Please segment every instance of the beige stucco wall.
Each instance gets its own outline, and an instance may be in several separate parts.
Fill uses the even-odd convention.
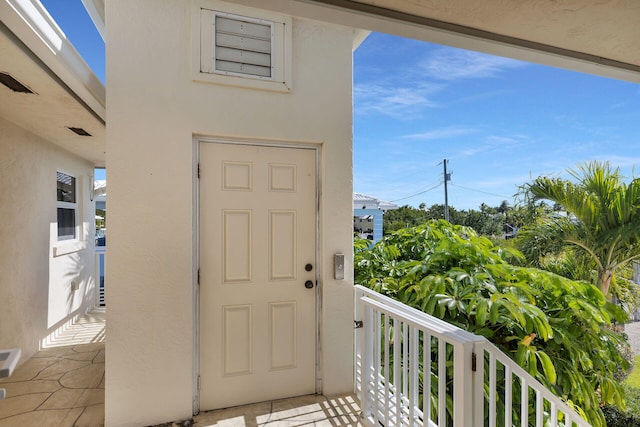
[[[94,208],[89,196],[93,166],[88,162],[5,120],[0,118],[0,236],[0,348],[21,348],[23,352],[22,362],[37,351],[45,338],[75,316],[85,312],[95,304],[94,263]],[[83,241],[61,245],[57,241],[56,174],[58,170],[77,176],[78,203]],[[78,283],[78,290],[72,291],[72,282]]]
[[[192,416],[195,341],[193,285],[194,253],[194,134],[315,143],[321,145],[322,177],[320,259],[323,293],[322,353],[323,389],[326,394],[352,390],[353,328],[352,297],[352,99],[352,29],[304,20],[293,19],[293,92],[277,93],[191,81],[191,4],[183,0],[116,1],[106,3],[108,107],[107,142],[107,163],[109,170],[109,275],[107,324],[106,425],[111,426],[153,424]],[[347,254],[347,280],[333,281],[333,253]]]

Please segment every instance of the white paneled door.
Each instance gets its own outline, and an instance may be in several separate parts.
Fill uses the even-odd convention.
[[[316,391],[316,168],[316,151],[311,149],[201,142],[200,147],[200,376],[200,410],[206,410],[312,393]]]

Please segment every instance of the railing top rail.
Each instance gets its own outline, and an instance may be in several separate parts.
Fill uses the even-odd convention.
[[[442,320],[427,314],[421,311],[390,298],[360,285],[355,285],[356,291],[365,297],[360,297],[364,302],[375,301],[379,302],[383,304],[383,309],[389,311],[390,306],[394,311],[392,314],[402,317],[406,317],[413,320],[421,326],[427,327],[440,334],[462,342],[483,342],[485,338],[471,333]]]
[[[394,317],[420,330],[428,331],[433,336],[444,339],[453,344],[480,343],[484,343],[484,338],[470,333],[454,326],[447,323],[447,327],[443,327],[432,320],[440,320],[435,318],[430,319],[419,316],[415,316],[415,313],[411,313],[406,310],[399,309],[388,305],[384,302],[364,296],[359,299],[366,305],[371,306],[380,312]]]

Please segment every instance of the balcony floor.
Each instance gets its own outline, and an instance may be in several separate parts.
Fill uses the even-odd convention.
[[[333,427],[360,426],[364,425],[359,418],[360,410],[358,399],[353,394],[345,394],[332,396],[310,395],[225,409],[201,413],[193,418],[193,427],[271,427],[282,426]],[[174,423],[174,427],[188,424]]]
[[[70,326],[64,328],[47,342],[47,347],[20,365],[11,377],[0,380],[0,388],[6,389],[7,397],[0,401],[0,427],[25,426],[54,427],[98,427],[104,425],[105,314],[104,309],[97,309],[79,318]],[[352,394],[331,396],[310,395],[200,413],[191,420],[164,424],[163,426],[225,427],[282,426],[326,426],[341,427],[362,425],[359,418],[360,410],[358,399]]]
[[[17,367],[12,376],[1,380],[0,387],[6,389],[6,398],[0,401],[0,427],[19,426],[63,427],[82,426],[102,426],[104,422],[104,373],[105,365],[104,334],[105,314],[103,308],[82,316],[70,326],[63,328],[47,342],[47,347],[40,351]]]

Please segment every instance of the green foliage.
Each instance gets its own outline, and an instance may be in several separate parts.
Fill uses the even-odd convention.
[[[634,365],[636,368],[632,370],[632,372],[626,377],[625,384],[630,387],[640,390],[640,356],[636,356],[634,359]],[[639,401],[639,409],[638,413],[640,416],[640,398]]]
[[[96,209],[95,213],[96,217],[100,217],[101,218],[96,218],[95,223],[96,221],[96,229],[105,228],[106,226],[106,210]]]
[[[640,389],[626,385],[623,388],[627,405],[625,411],[613,405],[607,405],[602,409],[606,422],[607,427],[640,427]]]
[[[549,200],[564,207],[573,217],[569,219],[555,219],[539,222],[521,235],[527,238],[524,252],[528,259],[533,262],[549,253],[557,253],[569,245],[573,247],[574,251],[589,259],[593,269],[597,271],[596,285],[609,297],[609,289],[619,269],[634,259],[640,257],[640,178],[634,178],[629,183],[624,182],[618,168],[613,169],[607,162],[593,162],[581,165],[577,170],[568,170],[574,180],[567,180],[554,177],[538,177],[532,183],[526,184],[521,188],[521,194],[529,205],[541,200]]]
[[[618,351],[626,345],[625,340],[611,328],[612,321],[624,322],[627,316],[621,309],[605,300],[604,295],[594,286],[586,282],[574,281],[539,269],[514,266],[507,260],[521,260],[522,254],[496,246],[487,238],[479,236],[469,227],[455,226],[445,221],[431,221],[415,228],[403,229],[385,238],[370,249],[358,248],[355,255],[355,281],[478,335],[485,336],[549,389],[582,412],[593,426],[605,426],[600,406],[605,403],[625,406],[621,387],[613,378],[619,366],[627,367],[628,363]]]
[[[458,210],[449,206],[450,223],[467,226],[474,229],[478,234],[487,236],[500,237],[513,234],[515,230],[533,221],[537,216],[537,211],[531,210],[527,207],[511,207],[504,200],[498,207],[491,207],[483,203],[478,210],[471,209],[467,210]],[[394,210],[385,211],[383,228],[386,235],[403,228],[418,226],[430,220],[444,219],[444,204],[435,204],[427,208],[423,202],[418,209],[406,205]]]

